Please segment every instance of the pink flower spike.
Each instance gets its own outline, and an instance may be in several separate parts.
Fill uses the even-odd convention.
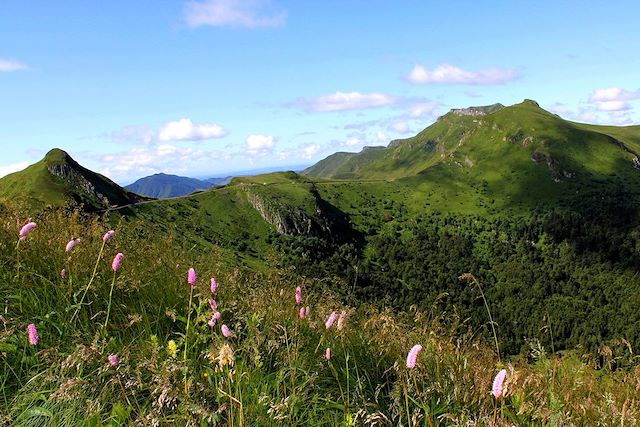
[[[60,270],[60,276],[63,280],[64,279],[66,275],[66,271],[64,268]]]
[[[418,355],[422,349],[422,346],[419,344],[415,344],[411,349],[408,354],[407,358],[406,363],[407,368],[411,369],[415,368],[415,367],[417,360]]]
[[[116,354],[111,354],[107,357],[109,364],[113,367],[117,367],[119,364],[119,360]]]
[[[223,324],[221,327],[221,331],[224,337],[228,338],[232,336],[233,335],[232,333],[227,326]]]
[[[37,226],[38,225],[34,222],[29,222],[23,226],[20,230],[19,232],[19,236],[20,240],[25,240],[27,235],[31,230]]]
[[[210,283],[210,289],[212,294],[215,294],[217,291],[217,284],[215,278],[212,277]]]
[[[301,292],[301,288],[299,287],[297,287],[295,291],[295,298],[296,304],[300,304],[302,300]]]
[[[217,302],[213,299],[209,299],[208,301],[211,309],[212,311],[216,311],[217,309]]]
[[[221,318],[221,313],[217,311],[213,313],[212,318],[215,320],[217,320]]]
[[[300,319],[304,319],[305,317],[305,308],[303,307],[301,307],[299,311],[299,317]]]
[[[308,305],[305,309],[305,316],[308,317],[310,316],[310,308]]]
[[[499,372],[495,377],[493,382],[492,391],[493,396],[497,399],[501,397],[503,393],[503,388],[505,377],[506,379],[507,371],[503,369],[499,371]]]
[[[346,311],[344,310],[342,310],[339,316],[337,323],[337,328],[340,332],[343,329],[345,320],[346,320]]]
[[[115,272],[119,269],[120,265],[121,262],[124,257],[125,256],[121,253],[117,253],[112,262],[112,270]]]
[[[331,356],[331,350],[330,348],[326,348],[325,353],[325,358],[328,362],[330,360]]]
[[[194,286],[196,281],[196,274],[194,269],[193,268],[189,268],[187,277],[187,281],[189,285]]]
[[[327,329],[331,328],[337,317],[337,315],[335,311],[332,311],[329,317],[325,323],[325,325],[326,329]]]
[[[67,253],[71,251],[74,247],[80,240],[79,238],[77,239],[73,239],[69,241],[66,245],[65,250]]]
[[[35,325],[32,323],[27,326],[27,328],[28,340],[29,344],[33,346],[37,345],[39,341],[39,338]]]
[[[105,242],[110,239],[115,232],[114,230],[109,230],[104,234],[102,238],[103,242]]]

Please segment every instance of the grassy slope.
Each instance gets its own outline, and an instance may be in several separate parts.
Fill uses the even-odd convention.
[[[40,161],[28,167],[24,170],[6,176],[0,179],[0,198],[10,199],[19,202],[24,202],[40,207],[49,206],[61,206],[71,200],[85,204],[91,209],[103,208],[105,203],[94,195],[77,188],[69,181],[53,175],[49,172],[48,167],[67,167],[76,172],[93,185],[95,191],[105,196],[109,199],[110,204],[121,205],[130,203],[139,198],[125,190],[109,179],[83,167],[76,162],[64,151],[57,149],[53,149]]]

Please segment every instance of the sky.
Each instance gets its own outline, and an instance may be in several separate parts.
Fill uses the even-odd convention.
[[[199,177],[225,176],[236,171],[263,168],[293,168],[311,164],[337,151],[360,151],[364,146],[388,144],[391,140],[413,136],[450,109],[497,103],[512,105],[528,98],[567,119],[584,122],[621,125],[640,124],[640,1],[586,1],[370,0],[165,0],[61,1],[1,0],[0,35],[0,177],[40,160],[54,146],[68,151],[78,162],[124,185],[144,176],[160,172]]]

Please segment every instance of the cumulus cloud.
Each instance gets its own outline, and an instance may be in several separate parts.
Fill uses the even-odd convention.
[[[485,69],[477,72],[465,70],[450,64],[442,64],[431,70],[417,63],[406,77],[406,80],[414,84],[426,84],[430,83],[451,84],[482,85],[492,85],[503,84],[516,79],[519,77],[518,73],[512,69],[498,68]]]
[[[187,147],[179,147],[169,144],[161,144],[156,146],[144,147],[137,147],[122,152],[100,156],[97,160],[102,164],[108,165],[99,172],[113,179],[121,179],[128,178],[134,175],[136,176],[147,175],[162,172],[179,173],[187,172],[196,160],[201,161],[206,158],[212,158],[212,153],[203,150]]]
[[[610,87],[608,88],[600,88],[593,91],[589,98],[589,102],[595,105],[597,110],[605,112],[617,112],[628,111],[632,108],[629,102],[640,98],[640,89],[635,91],[630,91],[615,87]]]
[[[0,177],[22,170],[29,166],[31,164],[27,161],[22,161],[20,162],[4,166],[0,166]]]
[[[434,112],[439,105],[439,103],[432,101],[428,101],[424,102],[419,102],[409,105],[407,109],[407,113],[409,117],[414,118],[422,117],[427,116],[432,116]]]
[[[186,3],[184,14],[184,18],[187,25],[193,28],[203,26],[216,26],[220,27],[224,26],[248,28],[267,27],[277,27],[283,25],[286,19],[286,11],[272,8],[270,0],[202,0],[200,1],[190,1]]]
[[[10,72],[14,71],[25,70],[29,68],[24,64],[14,60],[0,58],[0,72]]]
[[[186,117],[179,120],[171,122],[169,122],[162,126],[158,133],[158,141],[196,141],[216,138],[220,138],[226,135],[225,129],[218,125],[205,123],[201,124],[196,124]]]
[[[357,110],[382,107],[394,104],[399,100],[396,97],[379,93],[372,93],[366,94],[358,92],[334,92],[336,93],[322,95],[315,98],[299,98],[290,104],[294,106],[299,107],[308,112],[331,112],[351,110]]]
[[[246,153],[252,157],[262,157],[267,155],[272,152],[272,150],[275,144],[273,136],[263,135],[250,135],[246,137],[245,142]]]

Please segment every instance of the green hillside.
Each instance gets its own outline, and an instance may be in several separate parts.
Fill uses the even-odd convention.
[[[205,180],[160,173],[142,178],[129,185],[125,186],[125,189],[144,196],[156,198],[168,198],[186,195],[195,191],[202,190],[225,184],[230,178],[212,178]]]
[[[125,190],[108,178],[82,167],[64,151],[59,149],[51,149],[42,160],[21,171],[10,174],[0,179],[0,199],[10,200],[19,203],[25,203],[41,207],[50,206],[62,206],[72,201],[85,206],[89,210],[101,209],[115,205],[124,205],[143,200],[140,196]]]

